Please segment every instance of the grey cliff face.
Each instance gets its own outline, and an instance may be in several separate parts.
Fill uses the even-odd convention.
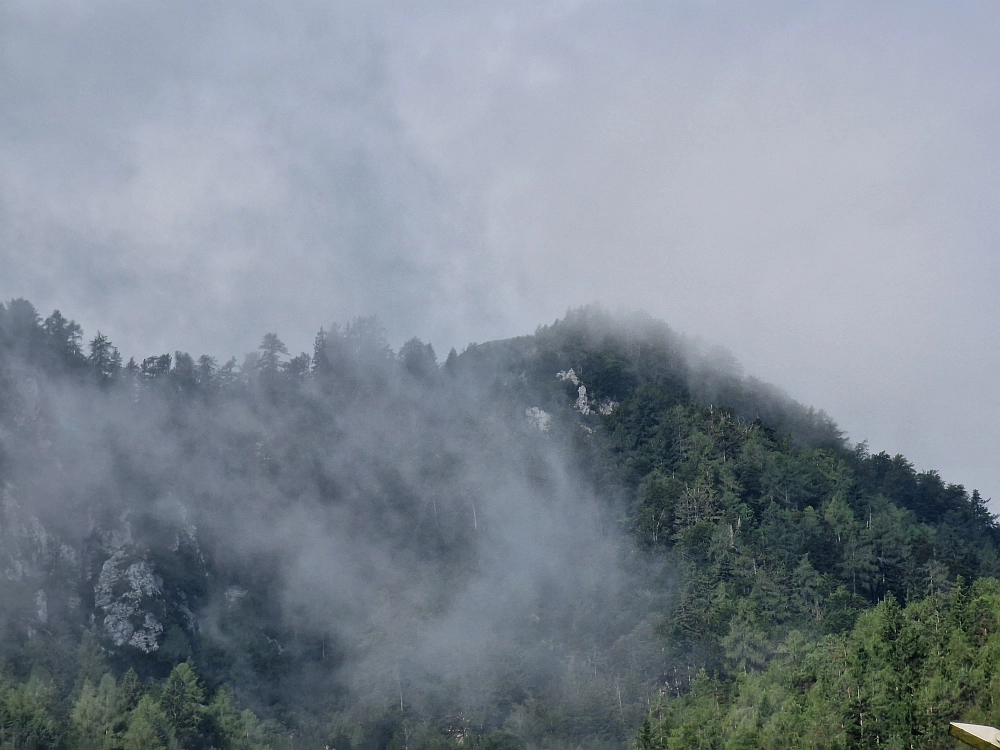
[[[133,648],[148,654],[160,649],[165,630],[163,618],[182,623],[187,630],[196,627],[194,617],[186,603],[186,594],[180,590],[171,598],[147,548],[135,541],[131,518],[125,513],[109,528],[94,528],[74,543],[69,543],[47,528],[38,517],[24,510],[15,498],[15,490],[8,486],[3,489],[0,510],[0,584],[4,589],[4,607],[18,611],[17,620],[29,637],[50,625],[52,618],[66,618],[95,624],[110,648]],[[164,551],[169,556],[184,552],[201,561],[195,529],[181,512]],[[81,611],[85,601],[93,601],[93,610]]]
[[[104,612],[103,627],[116,646],[129,645],[147,653],[155,651],[160,647],[158,640],[163,632],[163,626],[153,614],[144,608],[161,597],[163,592],[162,579],[156,575],[148,562],[123,549],[119,549],[104,563],[95,586],[95,607]]]

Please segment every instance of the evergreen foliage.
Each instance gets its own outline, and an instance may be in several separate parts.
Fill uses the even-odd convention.
[[[376,318],[320,328],[312,355],[293,356],[273,332],[240,365],[178,351],[129,361],[99,332],[82,350],[83,330],[56,310],[44,321],[29,302],[15,299],[0,311],[0,748],[248,748],[335,747],[341,750],[520,750],[531,747],[668,748],[947,746],[947,721],[997,722],[1000,530],[983,497],[896,456],[847,443],[832,419],[743,374],[725,353],[708,349],[649,318],[583,307],[531,336],[471,346],[439,365],[433,347],[414,337],[395,354]],[[581,565],[553,569],[529,604],[483,601],[510,619],[482,637],[473,677],[441,648],[433,665],[417,646],[488,564],[483,540],[505,523],[540,524],[537,507],[518,519],[517,492],[543,496]],[[357,550],[375,550],[396,583],[327,602],[293,595],[283,574],[300,539],[280,538],[281,520],[317,508],[350,533]],[[224,525],[255,514],[274,535],[233,542]],[[616,586],[586,579],[588,558],[613,555]],[[599,499],[593,520],[580,520],[587,497]],[[99,438],[100,453],[83,449]]]
[[[946,734],[949,721],[996,725],[1000,720],[998,661],[1000,637],[995,629],[1000,617],[1000,580],[982,577],[970,587],[958,582],[948,593],[937,592],[903,607],[891,595],[859,617],[852,631],[815,639],[797,630],[789,631],[764,670],[713,676],[701,671],[684,694],[662,697],[639,731],[635,745],[641,750],[688,747],[847,748],[895,747],[953,748],[956,742]]]

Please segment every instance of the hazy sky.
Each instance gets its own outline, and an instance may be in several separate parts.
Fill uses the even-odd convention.
[[[1000,3],[985,2],[544,2],[339,3],[299,0],[218,3],[117,0],[3,0],[0,4],[0,299],[24,295],[46,314],[56,307],[137,357],[178,349],[227,357],[253,349],[264,332],[275,331],[296,351],[307,349],[318,326],[374,312],[384,320],[396,343],[416,334],[439,349],[523,333],[590,301],[646,310],[681,331],[729,347],[752,373],[833,415],[848,433],[1000,500],[1000,402],[995,395],[1000,273],[1000,138]]]

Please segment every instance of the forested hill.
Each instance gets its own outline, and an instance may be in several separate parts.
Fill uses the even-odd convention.
[[[312,353],[292,357],[275,333],[241,361],[175,352],[124,361],[112,342],[55,312],[44,320],[25,299],[0,306],[0,748],[333,748],[344,750],[570,747],[793,747],[948,746],[942,731],[949,719],[992,719],[998,613],[999,530],[983,498],[897,457],[848,444],[831,419],[742,374],[727,354],[703,347],[649,318],[583,308],[529,336],[477,345],[438,361],[432,346],[414,338],[395,352],[374,318],[319,330]]]

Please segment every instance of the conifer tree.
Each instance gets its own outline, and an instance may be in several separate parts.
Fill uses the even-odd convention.
[[[204,692],[199,683],[197,675],[189,662],[183,662],[173,669],[166,682],[160,704],[182,747],[195,747],[200,740],[204,719]]]

